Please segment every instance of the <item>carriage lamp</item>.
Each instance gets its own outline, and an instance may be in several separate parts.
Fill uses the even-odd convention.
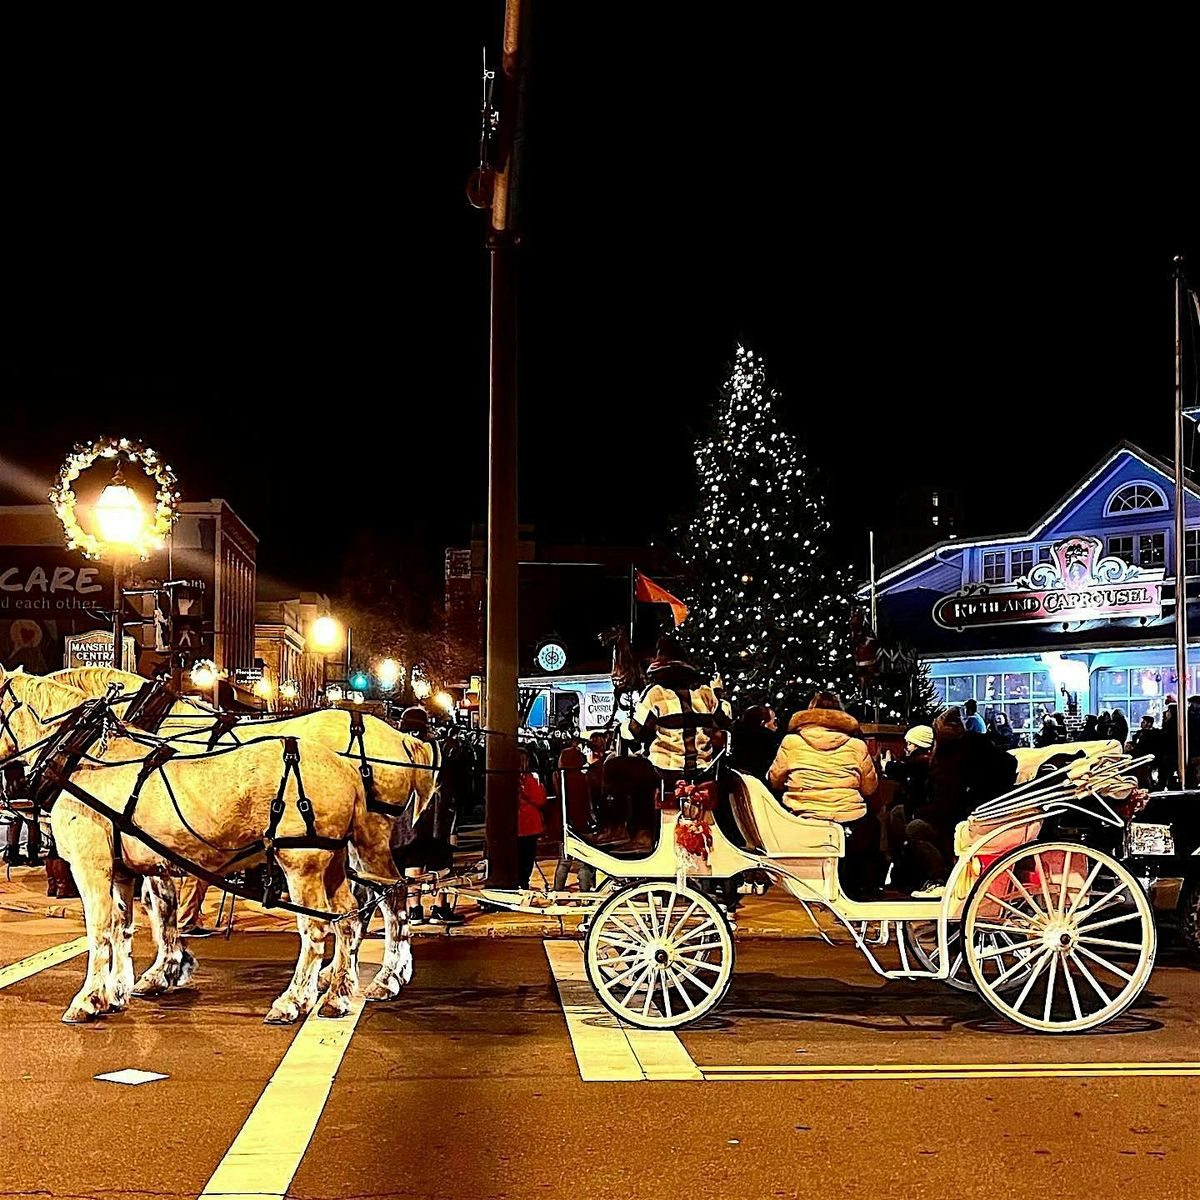
[[[380,686],[385,691],[393,690],[397,684],[402,673],[402,667],[397,661],[391,658],[385,658],[377,665],[375,673]]]
[[[138,496],[127,484],[119,463],[111,481],[104,489],[93,508],[93,513],[102,538],[114,549],[130,549],[140,540],[145,524],[146,516]]]
[[[190,679],[193,685],[202,690],[211,690],[217,682],[218,676],[216,666],[211,660],[204,659],[196,662],[193,666],[190,673]]]

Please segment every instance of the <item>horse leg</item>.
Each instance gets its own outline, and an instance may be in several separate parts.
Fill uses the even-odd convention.
[[[112,940],[113,948],[108,977],[106,981],[111,1011],[120,1011],[126,1007],[134,987],[134,970],[132,954],[132,944],[134,928],[134,889],[132,876],[122,871],[114,876],[112,888],[113,914]]]
[[[297,926],[300,939],[300,950],[292,979],[288,987],[274,1002],[265,1019],[267,1024],[291,1024],[307,1013],[318,1000],[318,980],[325,942],[330,931],[329,920],[297,913]],[[293,851],[294,857],[280,855],[279,862],[286,876],[289,895],[293,903],[314,909],[329,910],[330,904],[324,880],[328,856],[310,851]]]
[[[404,889],[396,889],[385,896],[380,906],[384,925],[385,947],[382,963],[374,979],[364,994],[367,1001],[380,1001],[394,999],[411,980],[413,972],[413,961],[407,914],[407,896]]]
[[[197,963],[194,956],[179,936],[177,918],[178,895],[173,881],[169,876],[147,877],[143,881],[142,900],[146,908],[157,951],[155,962],[135,983],[133,992],[134,996],[151,996],[161,994],[173,986],[187,984]]]
[[[64,1023],[83,1023],[108,1010],[109,1002],[106,985],[113,959],[113,886],[111,850],[107,844],[102,848],[98,846],[94,850],[104,852],[84,855],[69,847],[71,868],[83,903],[88,944],[88,967],[83,986],[70,1003],[61,1018]],[[63,843],[56,829],[56,841],[62,853]]]
[[[329,978],[324,1000],[319,1012],[320,1017],[329,1018],[346,1016],[358,986],[356,957],[361,938],[361,923],[358,918],[354,899],[344,878],[333,896],[333,906],[336,912],[349,914],[344,919],[333,923],[334,955],[329,968]]]

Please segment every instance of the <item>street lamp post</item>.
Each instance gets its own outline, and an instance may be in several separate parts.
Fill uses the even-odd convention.
[[[145,522],[145,514],[136,493],[126,484],[119,460],[112,480],[104,489],[94,507],[94,516],[101,535],[107,547],[112,549],[113,589],[113,667],[120,669],[123,664],[122,646],[123,640],[123,578],[131,565],[130,550],[141,536]]]

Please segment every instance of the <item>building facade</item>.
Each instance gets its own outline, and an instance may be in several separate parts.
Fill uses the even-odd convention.
[[[331,671],[325,655],[312,650],[309,644],[309,632],[317,618],[329,612],[328,597],[315,593],[302,593],[294,597],[259,602],[255,608],[254,647],[255,665],[262,670],[267,686],[264,706],[274,711],[281,707],[311,708],[318,704],[328,681],[341,678],[346,670],[340,658]],[[295,686],[296,696],[289,702],[281,698],[280,689],[289,683]]]
[[[257,538],[224,500],[179,503],[177,519],[163,551],[133,565],[124,610],[131,622],[141,619],[145,624],[130,624],[126,632],[134,644],[133,667],[147,675],[167,663],[165,598],[153,594],[166,581],[188,580],[188,619],[193,630],[192,658],[209,658],[232,680],[238,670],[252,667],[254,656],[254,608]],[[111,563],[89,560],[65,548],[62,527],[49,504],[0,506],[0,665],[42,673],[64,667],[67,637],[111,628],[113,591]]]
[[[1134,729],[1147,713],[1160,722],[1165,698],[1180,691],[1175,667],[1174,480],[1170,466],[1135,445],[1121,443],[1029,530],[981,538],[943,540],[881,575],[876,582],[881,638],[911,644],[930,665],[940,699],[946,704],[975,699],[982,714],[1005,713],[1016,730],[1029,737],[1054,709],[1085,712],[1121,709]],[[1200,678],[1200,605],[1193,598],[1200,590],[1200,490],[1187,483],[1185,542],[1189,637],[1186,691],[1192,695]]]

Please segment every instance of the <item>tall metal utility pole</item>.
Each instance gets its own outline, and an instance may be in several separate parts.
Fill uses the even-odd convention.
[[[1175,627],[1177,694],[1176,729],[1180,786],[1186,788],[1188,753],[1186,692],[1188,635],[1187,630],[1186,553],[1185,539],[1187,490],[1184,469],[1184,436],[1182,331],[1184,296],[1183,256],[1176,256],[1175,261],[1175,481]]]
[[[501,73],[499,138],[487,243],[491,266],[489,384],[489,475],[486,638],[486,702],[487,728],[485,816],[490,885],[511,888],[517,884],[516,842],[518,805],[517,698],[518,655],[516,287],[517,203],[525,102],[524,74],[527,65],[531,0],[506,0]]]

